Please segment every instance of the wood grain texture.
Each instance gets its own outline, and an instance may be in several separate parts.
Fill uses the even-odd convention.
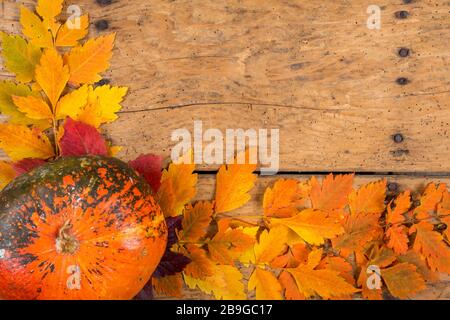
[[[129,86],[130,90],[120,120],[106,127],[106,133],[118,144],[124,146],[122,157],[130,159],[141,153],[153,152],[168,155],[174,143],[170,139],[172,130],[185,127],[192,130],[193,120],[203,120],[205,128],[279,128],[281,136],[281,171],[450,172],[450,131],[450,57],[447,52],[450,35],[449,3],[445,0],[425,1],[418,0],[406,5],[401,1],[377,1],[382,10],[382,30],[370,30],[366,27],[367,7],[373,2],[364,0],[327,2],[319,1],[272,0],[219,1],[205,0],[188,1],[138,0],[131,2],[118,0],[107,6],[100,6],[93,0],[68,1],[77,4],[90,14],[92,24],[99,19],[108,19],[111,31],[117,32],[117,41],[111,71],[105,75],[116,84]],[[18,11],[16,1],[4,1],[0,29],[18,32]],[[398,57],[398,47],[410,47],[411,55],[406,58]],[[407,19],[396,19],[394,12],[406,9],[410,14]],[[397,133],[405,135],[404,143],[393,143],[392,136]],[[407,77],[411,82],[403,87],[396,83],[397,77]],[[91,37],[100,34],[91,26]],[[28,5],[34,1],[21,1]]]

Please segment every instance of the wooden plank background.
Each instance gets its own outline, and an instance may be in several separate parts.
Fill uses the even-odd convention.
[[[379,1],[365,0],[337,0],[333,1],[305,0],[156,0],[110,1],[79,0],[66,2],[79,5],[91,18],[90,37],[113,31],[118,33],[111,70],[104,75],[113,84],[131,88],[117,122],[105,126],[105,134],[124,148],[119,157],[129,160],[142,153],[157,153],[168,157],[174,144],[170,139],[172,130],[180,128],[193,129],[193,120],[202,120],[205,128],[280,129],[280,173],[299,178],[330,172],[357,172],[357,183],[384,177],[399,183],[400,188],[422,189],[428,180],[450,182],[450,2],[446,0]],[[6,0],[1,5],[0,30],[19,33],[17,3],[34,6],[33,0],[20,1]],[[251,202],[235,214],[261,213],[261,196],[265,187],[278,177],[260,178]],[[217,168],[200,165],[201,178],[198,198],[208,199],[214,190],[213,178],[206,173]],[[381,7],[381,30],[369,30],[366,25],[368,6],[373,4]],[[433,298],[450,298],[448,278],[425,294]],[[96,30],[95,23],[101,20],[108,20],[109,30]],[[397,51],[403,47],[410,49],[410,56],[401,57]],[[398,18],[398,11],[406,11],[409,15],[404,19]],[[12,76],[1,68],[0,77],[6,79]],[[394,142],[395,134],[402,134],[403,142]],[[398,78],[407,78],[407,84],[399,85]],[[203,298],[195,293],[187,292],[190,298]]]

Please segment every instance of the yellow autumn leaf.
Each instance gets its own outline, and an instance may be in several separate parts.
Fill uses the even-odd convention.
[[[16,177],[16,173],[14,169],[10,163],[4,161],[0,161],[0,191]]]
[[[84,38],[88,34],[89,20],[88,15],[84,15],[78,18],[80,23],[79,28],[74,28],[72,27],[75,21],[69,20],[65,22],[59,30],[56,38],[55,45],[59,47],[72,47],[78,45],[78,41]]]
[[[235,259],[239,258],[241,254],[245,253],[248,249],[252,248],[255,242],[254,238],[246,234],[240,229],[232,229],[230,228],[226,230],[219,228],[218,233],[211,239],[207,241],[208,250],[212,260],[222,264],[233,264]]]
[[[44,48],[53,48],[53,42],[52,35],[45,23],[36,15],[24,6],[22,5],[20,8],[20,22],[22,26],[22,31],[24,35],[30,39],[31,43],[39,47]]]
[[[70,117],[75,120],[78,120],[79,115],[82,109],[87,105],[90,88],[86,85],[85,85],[67,94],[60,99],[56,108],[56,120],[62,120],[66,118],[66,117]]]
[[[69,67],[70,71],[70,83],[75,85],[86,84],[92,84],[101,80],[100,73],[108,69],[114,43],[115,34],[111,34],[109,35],[89,40],[80,47],[76,47],[64,56],[65,61]]]
[[[2,148],[13,161],[19,161],[26,158],[48,159],[54,156],[54,149],[47,136],[40,130],[36,128],[30,128],[26,126],[7,124],[0,124],[0,148]]]
[[[236,267],[227,265],[215,265],[213,269],[213,275],[209,276],[202,280],[194,278],[184,274],[184,279],[187,286],[192,289],[196,289],[197,288],[208,294],[213,294],[216,299],[231,300],[243,300],[247,298],[244,290],[244,286],[241,281],[243,277],[239,270]]]
[[[111,87],[109,84],[95,88],[89,87],[88,98],[87,104],[82,108],[74,119],[84,122],[98,128],[101,124],[115,121],[118,117],[117,112],[122,108],[121,103],[128,90],[126,87]]]
[[[40,48],[31,43],[27,43],[24,39],[19,36],[8,35],[4,32],[0,32],[2,36],[2,55],[4,59],[4,65],[7,70],[15,74],[18,82],[28,83],[34,79],[35,69],[36,65],[39,63],[42,53]]]
[[[250,277],[248,284],[248,288],[250,291],[255,290],[256,292],[256,300],[282,300],[282,296],[281,294],[282,288],[280,283],[273,273],[269,271],[256,267],[254,271]]]
[[[38,0],[36,11],[42,18],[44,20],[53,20],[60,14],[62,10],[63,0]]]
[[[19,111],[25,114],[29,118],[37,120],[49,120],[53,118],[51,110],[47,103],[40,98],[33,96],[22,97],[18,96],[13,96],[13,100]]]
[[[216,204],[216,213],[223,213],[231,211],[240,207],[249,201],[252,197],[247,193],[254,187],[254,183],[256,179],[256,175],[252,173],[256,170],[256,164],[249,164],[249,152],[248,149],[245,153],[245,164],[238,164],[236,160],[235,160],[234,164],[229,164],[221,166],[216,178],[216,194],[215,198]],[[243,155],[239,154],[236,158],[237,160]]]
[[[178,164],[172,163],[170,164],[168,169],[163,171],[161,181],[160,189],[158,190],[157,197],[158,202],[165,216],[170,217],[176,216],[181,214],[184,207],[196,194],[197,174],[194,174],[195,166],[193,162],[193,155],[192,151],[189,151]]]
[[[257,264],[268,264],[277,257],[285,252],[287,248],[287,234],[286,229],[282,226],[276,226],[267,231],[268,230],[263,231],[260,235],[259,240],[254,246],[254,262]]]
[[[206,235],[207,229],[211,223],[213,211],[213,205],[209,202],[198,202],[193,206],[189,204],[184,210],[183,214],[182,227],[178,235],[180,240],[194,242],[199,240]]]
[[[13,101],[13,96],[18,96],[25,97],[34,94],[28,86],[21,84],[17,84],[13,82],[9,81],[0,81],[0,112],[8,117],[8,122],[12,124],[29,125],[34,125],[44,130],[50,127],[49,121],[35,120],[29,118],[23,113],[18,110]]]
[[[340,224],[336,222],[334,218],[330,217],[323,211],[311,209],[306,209],[289,218],[279,219],[273,218],[269,220],[272,225],[283,225],[291,229],[301,237],[305,241],[313,245],[322,245],[326,239],[331,239],[343,233],[344,229]]]
[[[36,80],[49,99],[53,109],[55,109],[58,101],[66,85],[69,78],[69,72],[68,67],[64,65],[61,57],[58,52],[54,49],[46,49],[41,59],[40,64],[36,68]]]

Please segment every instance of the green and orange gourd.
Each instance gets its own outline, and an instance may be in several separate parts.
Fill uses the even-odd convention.
[[[163,214],[151,194],[151,187],[126,164],[117,159],[95,156],[61,158],[14,179],[0,194],[0,298],[5,299],[131,299],[143,288],[156,268],[166,248],[167,230]]]

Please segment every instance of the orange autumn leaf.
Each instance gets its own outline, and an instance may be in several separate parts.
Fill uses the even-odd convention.
[[[407,228],[404,226],[399,225],[401,226],[395,225],[397,226],[392,226],[386,230],[386,236],[388,240],[387,247],[393,249],[396,254],[403,254],[407,252],[408,250],[408,246],[409,240],[407,234]]]
[[[305,296],[301,293],[295,282],[295,280],[291,274],[286,271],[282,271],[279,276],[278,279],[281,285],[284,290],[284,295],[287,300],[304,300]]]
[[[288,179],[280,179],[274,184],[273,188],[267,188],[264,194],[263,203],[264,215],[267,217],[273,217],[284,218],[294,216],[297,212],[297,208],[303,203],[305,198],[307,195],[304,191],[305,189],[300,187],[298,180]]]
[[[101,80],[101,76],[99,74],[105,71],[109,66],[109,61],[112,56],[112,51],[116,34],[109,34],[111,35],[104,36],[94,39],[89,40],[81,46],[75,48],[64,56],[64,60],[69,67],[70,73],[70,83],[75,85],[86,84],[92,84]]]
[[[325,211],[329,211],[342,209],[348,204],[348,196],[352,190],[354,174],[332,176],[330,173],[323,181],[322,185],[320,185],[317,179],[313,177],[310,182],[311,187],[310,196],[313,208]]]
[[[78,45],[78,41],[82,39],[87,35],[88,31],[89,23],[89,19],[87,15],[79,17],[80,28],[70,28],[75,22],[71,20],[66,21],[59,30],[55,41],[55,45],[59,47],[70,47]]]
[[[182,225],[182,231],[179,232],[179,239],[185,241],[190,242],[194,242],[200,239],[206,235],[207,229],[211,222],[213,211],[213,205],[209,202],[198,202],[193,206],[190,204],[184,209]]]
[[[352,192],[349,196],[349,200],[350,210],[352,214],[363,213],[381,213],[385,210],[385,206],[384,202],[386,197],[386,186],[387,182],[385,178],[384,180],[379,181],[370,183],[361,187],[357,190]]]
[[[38,120],[51,120],[53,117],[52,111],[49,105],[44,101],[40,98],[33,96],[19,97],[21,96],[13,96],[12,98],[14,103],[17,107],[19,111],[25,114],[28,118]]]
[[[180,298],[182,297],[182,293],[183,281],[181,274],[174,274],[176,275],[171,275],[159,278],[153,277],[152,280],[152,284],[153,288],[158,295]]]
[[[353,267],[348,261],[341,257],[328,256],[323,259],[322,259],[317,268],[318,269],[326,269],[338,271],[340,276],[346,280],[349,283],[353,285],[355,281],[353,273]]]
[[[358,290],[342,278],[339,271],[324,269],[316,269],[318,262],[317,260],[318,252],[321,253],[321,250],[316,249],[311,252],[309,256],[307,265],[301,265],[296,268],[284,269],[292,275],[301,293],[307,298],[317,295],[325,299],[350,295],[358,291]]]
[[[36,80],[49,99],[53,109],[54,110],[61,95],[66,85],[69,78],[69,68],[63,64],[62,58],[55,49],[47,49],[42,56],[39,64],[36,68]]]
[[[198,247],[196,245],[188,244],[185,251],[183,252],[191,261],[185,268],[184,273],[189,276],[199,279],[205,279],[206,277],[213,276],[213,263],[207,256],[205,250]]]
[[[346,257],[354,252],[361,252],[367,243],[377,238],[383,233],[379,223],[380,214],[366,213],[359,213],[361,214],[347,215],[342,222],[343,227],[345,232],[334,239],[332,239],[333,248],[340,250],[342,255]]]
[[[2,189],[13,180],[16,176],[16,172],[10,162],[0,161],[0,190]]]
[[[382,270],[381,275],[390,293],[395,297],[402,299],[411,298],[426,287],[425,282],[418,272],[415,266],[411,264],[407,263],[402,263]]]
[[[196,194],[196,187],[198,175],[194,174],[195,166],[192,160],[192,150],[179,159],[179,163],[171,163],[168,169],[163,171],[161,181],[161,185],[157,195],[158,202],[165,216],[170,217],[176,216],[181,214],[184,207]]]
[[[306,264],[308,259],[309,251],[306,244],[302,243],[298,243],[290,247],[286,253],[277,257],[271,262],[271,266],[275,268],[295,268],[302,264]]]
[[[386,222],[389,224],[396,224],[401,223],[405,221],[405,217],[402,215],[405,214],[410,208],[412,203],[411,202],[411,195],[410,191],[406,191],[402,193],[394,200],[395,207],[396,208],[392,209],[392,200],[387,207],[387,211]]]
[[[438,232],[434,231],[434,228],[432,224],[426,221],[422,221],[410,227],[410,233],[415,233],[415,237],[413,249],[426,259],[428,265],[432,271],[436,271],[450,273],[450,248],[444,241],[443,236]]]
[[[250,291],[255,290],[257,300],[281,300],[282,298],[281,293],[282,289],[281,285],[278,280],[272,272],[256,267],[251,276],[248,283],[248,288]]]
[[[344,232],[343,226],[336,222],[334,218],[330,217],[323,211],[311,209],[306,209],[289,218],[278,219],[274,218],[270,219],[270,223],[273,225],[283,225],[292,230],[297,234],[305,241],[313,245],[320,245],[324,243],[325,239],[331,239]]]
[[[437,185],[431,182],[426,188],[420,200],[420,204],[414,211],[415,218],[419,220],[428,219],[437,209],[437,207],[441,200],[446,189],[446,184],[441,184]]]
[[[216,205],[215,209],[217,214],[231,211],[240,207],[249,201],[251,197],[248,193],[254,186],[254,183],[256,179],[256,175],[252,173],[256,170],[256,164],[249,164],[249,151],[245,151],[246,159],[245,164],[237,164],[236,159],[234,163],[221,166],[216,178],[216,192],[215,201]]]

